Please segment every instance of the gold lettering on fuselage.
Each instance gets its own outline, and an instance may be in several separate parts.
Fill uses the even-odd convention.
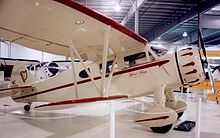
[[[142,71],[134,72],[130,73],[129,76],[130,77],[134,78],[142,76],[146,74],[147,72],[147,70],[140,70]]]

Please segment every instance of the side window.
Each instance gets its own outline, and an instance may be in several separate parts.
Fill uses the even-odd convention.
[[[150,47],[153,52],[159,57],[163,56],[164,55],[168,52],[168,49],[163,48],[154,46],[152,46]]]
[[[89,76],[86,71],[87,70],[82,70],[81,72],[80,70],[79,76],[82,78],[88,78]],[[89,67],[88,70],[90,71]]]
[[[106,70],[106,74],[110,73],[111,71],[111,69],[113,61],[108,61],[107,64]],[[101,74],[102,72],[102,64],[99,65],[100,69]]]
[[[125,57],[124,58],[125,64],[129,67],[133,66],[137,64],[142,64],[140,63],[146,62],[146,53],[144,52],[140,52],[142,53],[139,53]]]

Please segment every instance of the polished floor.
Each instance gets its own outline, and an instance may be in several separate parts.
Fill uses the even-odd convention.
[[[24,104],[14,102],[9,98],[0,98],[0,138],[64,138],[105,138],[109,137],[109,108],[110,110],[109,102],[100,102],[83,105],[79,105],[69,109],[54,111],[36,111],[24,112],[23,109]],[[152,105],[153,98],[147,97],[143,97],[138,100],[144,100],[144,104],[137,101],[126,100],[122,101],[115,101],[116,115],[116,138],[138,138],[155,137],[153,138],[161,137],[172,138],[181,137],[188,138],[197,137],[200,133],[200,137],[207,138],[220,137],[220,105],[213,102],[206,102],[204,94],[197,92],[199,93],[193,93],[188,95],[184,94],[183,95],[177,94],[177,98],[182,98],[186,100],[188,104],[188,109],[184,114],[173,126],[185,120],[198,121],[198,104],[199,106],[198,98],[202,97],[201,112],[201,130],[198,134],[198,125],[189,132],[176,131],[172,129],[168,133],[162,134],[153,133],[150,129],[133,122],[137,117],[146,113],[145,111]],[[38,102],[33,104],[39,104]]]

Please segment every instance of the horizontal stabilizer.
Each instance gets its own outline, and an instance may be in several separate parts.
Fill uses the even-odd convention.
[[[19,90],[23,89],[32,88],[32,86],[22,86],[18,87],[13,87],[0,89],[0,92],[4,91],[15,90]]]
[[[19,87],[13,87],[0,89],[0,98],[9,96],[13,96],[13,94],[17,93],[15,92],[26,91],[31,91],[33,87],[31,86],[21,86]]]

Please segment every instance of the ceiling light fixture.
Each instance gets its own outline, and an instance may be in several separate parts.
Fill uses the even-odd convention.
[[[35,6],[39,6],[39,3],[37,2],[36,1]]]
[[[160,44],[156,45],[159,47],[162,47],[162,45]]]
[[[183,37],[187,37],[188,36],[187,32],[184,32],[183,35]]]
[[[119,4],[117,4],[114,6],[114,10],[117,12],[121,10],[121,8]]]

